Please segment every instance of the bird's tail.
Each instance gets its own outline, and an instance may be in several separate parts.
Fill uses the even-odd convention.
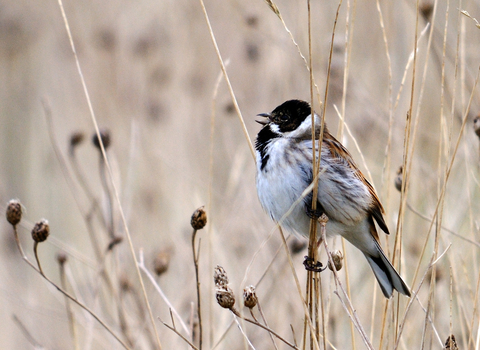
[[[409,288],[403,280],[385,255],[383,251],[378,242],[374,239],[376,247],[378,251],[378,256],[373,256],[369,254],[365,254],[365,256],[372,269],[384,295],[389,299],[392,295],[394,289],[403,294],[410,297],[411,295]]]

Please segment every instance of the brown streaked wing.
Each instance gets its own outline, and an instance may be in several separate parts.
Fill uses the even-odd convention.
[[[364,183],[367,187],[371,195],[372,201],[371,205],[370,212],[381,229],[387,234],[389,234],[389,231],[383,217],[384,209],[373,187],[358,168],[355,163],[353,159],[347,149],[337,140],[329,133],[324,133],[324,141],[328,146],[333,157],[346,160],[349,165],[354,171],[355,176]],[[378,239],[378,235],[375,229],[375,233],[374,237]]]

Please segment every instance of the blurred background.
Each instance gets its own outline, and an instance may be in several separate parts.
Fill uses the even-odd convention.
[[[255,163],[218,61],[200,1],[65,1],[65,11],[97,124],[110,132],[111,143],[107,150],[112,172],[111,178],[91,140],[95,130],[58,2],[4,1],[0,1],[0,206],[4,211],[9,200],[16,197],[24,207],[23,219],[17,230],[29,260],[34,261],[30,232],[35,222],[45,217],[50,222],[50,238],[38,247],[44,273],[60,284],[58,253],[65,252],[67,288],[137,349],[153,348],[152,329],[144,307],[140,285],[111,183],[117,189],[137,257],[143,251],[146,266],[153,274],[155,257],[162,253],[169,268],[155,280],[188,326],[193,324],[196,296],[190,217],[195,209],[205,204],[209,224],[199,234],[204,349],[247,349],[231,313],[216,305],[212,275],[216,263],[226,269],[240,309],[242,289],[253,283],[269,326],[292,341],[291,325],[300,344],[303,327],[303,309],[278,231],[258,203],[255,185]],[[362,254],[346,243],[347,267],[338,272],[345,283],[347,269],[352,302],[374,348],[394,349],[396,318],[405,323],[399,349],[438,349],[452,331],[462,349],[478,349],[480,336],[478,315],[479,279],[479,140],[472,127],[480,106],[479,93],[474,87],[480,61],[480,29],[460,9],[480,19],[480,7],[478,1],[421,1],[418,18],[414,1],[377,1],[311,2],[312,52],[313,71],[318,88],[314,100],[317,112],[322,111],[331,49],[331,66],[325,119],[332,134],[338,136],[375,187],[386,210],[386,221],[392,233],[388,238],[381,234],[382,245],[392,254],[397,229],[402,234],[401,275],[418,295],[404,318],[409,299],[402,296],[386,303]],[[205,6],[251,142],[260,128],[254,117],[292,98],[310,100],[309,72],[298,50],[308,59],[308,3],[282,0],[274,2],[291,34],[264,1],[206,1]],[[0,281],[1,349],[26,349],[42,346],[47,349],[74,349],[64,297],[23,261],[15,244],[12,226],[1,220]],[[331,271],[322,274],[330,345],[331,349],[365,348],[336,295]],[[105,330],[81,309],[72,305],[79,349],[122,348]],[[168,306],[142,273],[163,349],[189,348],[186,343],[156,318],[171,324]],[[399,226],[400,194],[393,184],[403,160],[407,112],[412,107],[409,147],[407,203]],[[242,325],[256,349],[274,348],[269,335],[257,327]],[[290,240],[295,266],[301,285],[305,285],[302,242]],[[412,95],[413,51],[416,31],[418,36],[414,91]],[[125,238],[110,253],[110,233]],[[84,134],[84,141],[72,148],[70,141],[74,133]],[[432,280],[429,263],[448,250],[439,260]],[[100,277],[104,267],[111,278],[112,288]],[[341,239],[331,241],[331,248],[342,249]],[[338,7],[338,18],[332,46],[332,33]],[[447,176],[447,170],[455,151],[455,162]],[[347,126],[341,127],[339,115],[343,116]],[[128,331],[119,324],[124,316]],[[441,191],[448,176],[447,191]],[[288,348],[277,340],[278,348]],[[458,148],[454,148],[463,129]]]

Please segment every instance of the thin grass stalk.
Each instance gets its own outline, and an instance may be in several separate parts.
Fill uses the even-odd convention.
[[[149,313],[151,324],[154,330],[158,349],[162,350],[162,347],[149,301],[143,280],[137,262],[137,260],[131,237],[129,230],[115,183],[113,181],[112,171],[108,160],[106,156],[105,148],[101,139],[99,129],[86,83],[83,74],[78,57],[71,32],[69,24],[64,8],[62,0],[58,0],[59,7],[61,12],[66,31],[69,39],[71,49],[75,60],[77,71],[78,72],[86,99],[89,111],[99,142],[100,147],[108,172],[109,176],[112,180],[112,186],[116,201],[119,207],[119,210],[122,222],[127,238],[130,251],[134,264],[136,273],[140,283],[146,305]]]
[[[48,278],[45,274],[30,261],[25,254],[18,237],[16,226],[13,226],[14,234],[15,241],[18,249],[21,254],[23,259],[26,263],[43,277],[48,283],[54,287],[61,293],[90,314],[93,318],[103,326],[125,349],[131,349],[122,341],[123,340],[112,331],[110,327],[105,324],[93,311],[74,297],[64,290],[54,282]],[[38,264],[38,256],[36,256],[37,262]]]
[[[74,347],[75,350],[80,350],[80,347],[78,342],[78,338],[76,324],[74,315],[71,306],[69,299],[65,296],[65,304],[68,321]],[[59,264],[60,270],[60,281],[62,289],[66,291],[67,289],[65,270],[64,264],[65,262]]]
[[[199,347],[198,345],[199,350],[202,350],[203,334],[202,322],[201,309],[201,303],[200,286],[199,269],[198,267],[199,251],[196,250],[195,242],[197,231],[197,229],[194,229],[192,235],[192,248],[193,258],[195,270],[196,285],[197,297],[197,313],[199,328]],[[193,330],[191,334],[194,334]],[[200,249],[200,247],[197,248]]]
[[[232,86],[228,75],[226,71],[226,67],[217,44],[214,32],[213,31],[205,5],[203,0],[199,0],[202,9],[212,42],[224,76],[226,82],[232,99],[233,104],[239,120],[241,124],[243,132],[251,153],[253,159],[255,162],[255,150],[249,135],[241,112],[238,103]]]

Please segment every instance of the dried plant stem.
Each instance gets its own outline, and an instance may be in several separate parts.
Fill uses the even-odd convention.
[[[99,129],[86,83],[80,64],[66,14],[64,8],[62,0],[58,0],[59,7],[61,12],[65,27],[69,40],[72,52],[75,60],[77,71],[79,75],[88,106],[93,125],[94,125],[95,131],[98,138],[100,147],[110,179],[113,179],[112,171],[106,155],[105,148],[101,138]],[[140,283],[146,305],[149,313],[151,324],[154,330],[157,344],[159,349],[162,349],[160,340],[151,308],[149,302],[148,297],[142,277],[138,266],[134,248],[130,233],[122,207],[118,193],[114,182],[112,181],[113,192],[118,205],[123,226],[126,234],[131,255],[133,259],[136,273]]]
[[[78,342],[78,338],[76,324],[74,315],[68,297],[65,297],[65,304],[67,316],[69,322],[70,330],[74,347],[75,350],[80,350],[80,347]],[[62,289],[66,291],[68,289],[67,288],[64,263],[61,263],[59,267],[60,267],[60,281]]]
[[[258,309],[262,319],[264,323],[267,327],[269,327],[263,312],[259,301],[258,300],[257,305]],[[269,335],[272,341],[273,345],[276,350],[278,350],[278,348],[272,334],[269,331]],[[251,308],[250,310],[252,317],[253,318],[258,322],[255,318],[253,313]]]
[[[259,327],[267,331],[274,336],[290,347],[294,349],[298,349],[295,345],[289,342],[272,330],[268,327],[260,323],[255,320],[252,320],[243,316],[233,307],[230,310],[235,316],[243,320]]]
[[[40,274],[44,276],[44,274],[41,266],[40,261],[38,257],[38,242],[34,242],[34,244],[33,248],[34,254]]]
[[[172,322],[173,326],[171,326],[166,323],[160,319],[159,319],[162,324],[166,327],[171,330],[175,333],[188,344],[191,348],[195,350],[199,350],[197,347],[184,336],[176,329],[175,324],[173,320],[173,316],[171,314],[172,318]]]
[[[100,180],[102,186],[106,197],[107,203],[106,207],[108,211],[108,231],[110,240],[113,241],[115,238],[114,216],[114,212],[112,194],[108,183],[106,171],[106,165],[104,159],[102,155],[100,155],[99,160],[99,174]]]
[[[36,271],[48,282],[53,286],[66,297],[85,310],[111,334],[125,349],[130,349],[106,324],[90,309],[75,298],[66,291],[51,280],[38,268],[28,259],[23,250],[19,240],[17,231],[16,226],[13,226],[14,231],[14,235],[17,247],[22,256],[23,260],[31,267]],[[36,254],[35,256],[38,264],[38,258]]]
[[[146,267],[144,261],[144,254],[142,249],[140,249],[139,254],[139,259],[138,264],[139,268],[143,271],[154,287],[169,308],[170,312],[178,318],[183,329],[189,336],[191,333],[188,327],[182,319],[179,314],[168,299],[163,291],[158,284],[153,276],[150,272]]]
[[[242,127],[243,132],[250,150],[253,160],[255,160],[255,151],[251,140],[249,135],[242,115],[232,86],[230,82],[228,74],[227,75],[225,64],[223,60],[214,35],[205,5],[203,0],[199,0],[203,11],[213,45],[223,73],[226,82],[232,99],[233,104]]]
[[[348,307],[337,291],[334,292],[339,298],[343,306],[358,332],[359,332],[364,342],[368,349],[375,350],[369,339],[356,314],[355,308],[353,306],[339,278],[336,270],[332,269],[335,279],[337,286],[339,287],[348,303]],[[328,247],[326,232],[326,225],[328,218],[324,213],[319,220],[320,224],[321,238],[327,254],[328,259],[331,265],[334,266],[333,257],[332,259],[331,253]]]
[[[15,322],[27,340],[33,345],[34,349],[45,349],[32,335],[25,326],[15,314],[12,317],[14,322]]]
[[[198,259],[199,261],[199,253],[200,245],[196,250],[195,242],[197,231],[198,230],[194,229],[192,235],[192,248],[193,258],[195,270],[196,285],[197,297],[197,312],[199,328],[199,349],[201,350],[202,348],[203,331],[202,328],[201,305],[200,285],[199,272]]]

